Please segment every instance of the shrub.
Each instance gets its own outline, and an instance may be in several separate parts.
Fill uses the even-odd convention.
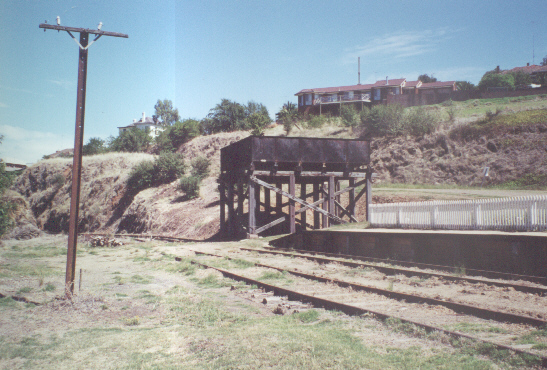
[[[108,145],[111,150],[119,152],[141,152],[146,150],[150,144],[152,139],[149,134],[149,129],[143,130],[136,127],[133,127],[123,132],[116,138],[111,138]]]
[[[127,184],[130,189],[137,191],[145,189],[153,185],[154,177],[154,162],[146,160],[139,163],[131,169],[127,183]]]
[[[179,154],[175,153],[164,152],[157,157],[154,162],[154,169],[156,177],[154,182],[159,185],[160,184],[169,183],[175,180],[181,176],[185,171],[185,166],[183,157]]]
[[[201,156],[194,158],[191,162],[191,168],[192,166],[191,175],[193,176],[202,179],[208,176],[209,172],[210,162],[210,160],[205,157]]]
[[[344,125],[348,127],[353,127],[358,125],[359,123],[360,118],[359,114],[353,105],[344,105],[341,107],[340,114],[341,118]]]
[[[403,124],[403,115],[404,109],[402,106],[394,104],[395,105],[376,105],[368,112],[362,116],[365,120],[363,123],[368,126],[372,134],[377,135],[384,135],[388,134],[395,135],[402,133]]]
[[[180,178],[180,186],[181,190],[185,192],[188,198],[191,199],[195,198],[199,196],[200,188],[200,183],[201,179],[199,177],[193,176],[185,176]]]
[[[504,74],[488,72],[481,78],[481,80],[477,86],[482,90],[486,90],[490,87],[504,87],[509,89],[513,89],[515,85],[515,77],[511,74]]]
[[[404,116],[403,132],[418,136],[428,134],[434,131],[437,123],[436,117],[431,113],[427,112],[422,106],[416,108],[407,110],[405,117]]]
[[[307,126],[311,128],[319,128],[321,127],[327,122],[328,118],[324,115],[314,115],[310,117],[310,118],[306,123]]]
[[[200,135],[200,122],[196,120],[192,119],[186,119],[181,122],[177,121],[168,131],[168,136],[174,149],[178,149],[180,145],[181,145]]]
[[[107,151],[104,140],[101,139],[97,137],[92,137],[94,138],[90,138],[87,144],[83,145],[82,150],[82,154],[85,155],[92,155],[104,153]]]
[[[258,112],[256,112],[249,115],[246,120],[246,124],[251,130],[251,135],[259,136],[263,136],[265,128],[271,123],[271,119],[267,116]]]
[[[138,191],[154,186],[156,186],[174,181],[185,172],[185,167],[184,160],[180,154],[166,152],[161,154],[153,161],[144,160],[131,169],[127,183],[128,187],[133,190]]]

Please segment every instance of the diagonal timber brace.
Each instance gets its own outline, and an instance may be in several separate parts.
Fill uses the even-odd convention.
[[[302,205],[307,208],[310,208],[315,211],[321,213],[326,216],[339,223],[346,223],[348,222],[337,216],[333,214],[306,202],[282,190],[259,179],[254,176],[250,176],[250,180],[264,187],[284,196]]]

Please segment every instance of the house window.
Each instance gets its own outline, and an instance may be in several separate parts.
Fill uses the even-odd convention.
[[[381,90],[379,89],[375,89],[374,92],[374,100],[381,100]]]
[[[303,97],[304,96],[300,95],[298,97],[298,105],[301,106],[303,105]]]
[[[312,94],[305,94],[305,105],[311,105],[312,103]]]

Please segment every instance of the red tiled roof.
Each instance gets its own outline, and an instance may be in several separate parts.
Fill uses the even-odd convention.
[[[523,72],[527,74],[530,74],[537,71],[542,69],[545,68],[544,66],[532,65],[529,66],[517,67],[507,70],[501,71],[501,74],[506,74],[516,72]]]
[[[400,79],[394,79],[388,80],[388,82],[386,85],[386,80],[378,80],[374,85],[375,87],[388,86],[400,86],[402,83],[406,81],[405,77]]]
[[[360,85],[343,86],[335,87],[318,88],[310,89],[304,89],[295,94],[296,95],[307,93],[333,93],[341,91],[365,91],[370,89],[376,85],[372,84],[366,84],[364,85],[362,84]]]
[[[415,81],[407,81],[403,87],[404,88],[409,88],[418,87],[422,85],[422,82],[419,80]]]
[[[452,87],[455,83],[455,81],[447,81],[445,82],[439,81],[435,82],[429,83],[424,83],[418,88],[420,89],[429,88],[433,88]]]

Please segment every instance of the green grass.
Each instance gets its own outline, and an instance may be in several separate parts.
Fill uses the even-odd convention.
[[[477,333],[482,332],[495,333],[499,333],[503,334],[510,333],[505,329],[485,324],[471,323],[462,322],[457,324],[445,327],[447,330],[463,332],[464,333]]]
[[[149,276],[133,275],[132,277],[131,275],[130,281],[131,283],[140,284],[150,284],[153,279],[153,277]]]
[[[475,122],[454,127],[449,134],[451,138],[455,139],[460,138],[464,140],[473,140],[485,135],[489,137],[500,136],[506,133],[516,133],[521,132],[534,125],[547,122],[547,109],[539,109],[537,110],[521,111],[516,113],[500,114],[490,119],[486,118]]]
[[[33,288],[29,287],[24,287],[20,289],[19,289],[16,294],[24,294],[32,292]]]
[[[19,246],[12,246],[11,251],[2,253],[3,258],[19,258],[23,259],[42,258],[53,257],[57,256],[66,255],[66,246],[50,245],[37,245],[39,246],[29,247],[23,248]]]

